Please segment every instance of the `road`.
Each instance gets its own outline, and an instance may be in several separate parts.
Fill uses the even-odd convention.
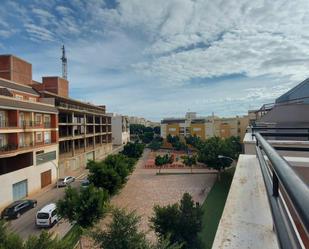
[[[65,188],[53,188],[34,196],[28,199],[36,199],[38,203],[36,207],[28,211],[22,215],[19,219],[11,220],[9,222],[10,231],[11,230],[19,235],[23,239],[27,239],[29,235],[39,235],[43,229],[35,227],[35,218],[36,214],[41,208],[47,204],[51,203],[56,202],[64,196]],[[61,220],[53,227],[48,230],[61,238],[68,232],[71,226],[69,222],[64,220]],[[78,179],[70,185],[73,187],[79,187],[80,185],[81,179]]]

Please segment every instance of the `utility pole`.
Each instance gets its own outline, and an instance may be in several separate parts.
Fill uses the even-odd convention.
[[[62,55],[61,59],[62,63],[62,78],[67,79],[67,59],[65,53],[65,48],[63,44],[62,49]]]

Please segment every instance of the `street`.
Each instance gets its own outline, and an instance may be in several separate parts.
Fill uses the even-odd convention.
[[[19,235],[23,239],[27,239],[29,235],[39,235],[43,229],[35,227],[35,218],[36,214],[41,208],[50,203],[56,202],[64,196],[65,188],[60,188],[58,189],[54,187],[45,192],[39,193],[29,198],[30,199],[37,199],[37,205],[35,208],[31,209],[22,215],[19,219],[11,220],[9,222],[10,226],[9,226],[11,230]],[[64,220],[60,220],[56,225],[48,230],[48,231],[52,232],[60,238],[62,238],[69,230],[71,226],[69,222]],[[79,187],[82,179],[77,179],[70,185],[73,187]]]

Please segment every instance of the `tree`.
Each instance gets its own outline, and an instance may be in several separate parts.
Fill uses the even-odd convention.
[[[144,130],[146,127],[144,125],[136,124],[130,124],[130,134],[138,135],[143,134]]]
[[[190,167],[191,169],[191,174],[192,172],[192,168],[194,164],[195,166],[197,162],[196,157],[195,155],[191,156],[184,156],[183,158],[183,162],[185,165]]]
[[[134,143],[127,143],[124,147],[122,154],[123,154],[131,158],[139,158],[142,154],[144,149],[144,145],[136,142]]]
[[[218,170],[218,177],[220,181],[220,179],[221,171],[225,169],[227,167],[233,162],[229,160],[223,160],[219,158],[219,155],[228,156],[233,152],[228,143],[224,140],[218,137],[213,137],[208,139],[203,143],[203,147],[199,150],[198,155],[198,161],[199,161],[206,164],[207,166],[215,169]]]
[[[38,237],[36,236],[30,236],[27,240],[24,245],[24,249],[67,249],[68,247],[67,243],[65,241],[57,239],[58,238],[53,238],[53,234],[49,233],[48,232],[44,230]]]
[[[158,168],[159,166],[159,175],[162,167],[162,166],[166,164],[165,158],[163,156],[157,155],[159,156],[156,156],[155,160],[155,164]]]
[[[154,138],[154,132],[150,131],[152,132],[146,132],[141,135],[140,136],[141,139],[143,143],[147,144],[151,142]]]
[[[154,133],[158,135],[160,135],[161,128],[159,127],[161,126],[157,126],[153,128]]]
[[[89,170],[88,178],[89,182],[93,184],[94,186],[98,188],[102,188],[108,191],[109,194],[111,195],[117,192],[117,191],[121,186],[123,182],[122,178],[121,177],[114,168],[107,164],[103,161],[99,162],[90,161],[87,166]]]
[[[199,205],[194,203],[191,196],[187,193],[185,193],[182,198],[179,205],[178,203],[170,205],[164,207],[156,206],[154,208],[154,216],[150,220],[152,228],[154,229],[159,238],[164,238],[169,235],[171,243],[182,243],[182,248],[185,249],[199,248],[199,244],[198,235],[201,229],[201,223],[202,211]]]
[[[44,231],[38,236],[30,236],[24,243],[23,241],[18,235],[8,230],[6,224],[2,221],[0,221],[0,249],[64,249],[68,248],[68,246],[66,242],[61,240],[61,242],[57,237],[52,239],[53,235],[52,234],[47,232],[48,231]]]
[[[112,219],[111,223],[107,225],[107,229],[103,231],[101,230],[97,230],[91,234],[96,243],[100,248],[109,249],[181,249],[181,245],[171,243],[168,238],[159,239],[158,243],[154,244],[150,243],[146,238],[146,233],[139,231],[138,227],[140,222],[140,217],[136,215],[135,211],[127,213],[124,209],[114,209],[112,212]]]
[[[138,231],[138,223],[140,222],[140,218],[133,212],[127,213],[122,209],[115,209],[112,213],[112,222],[108,226],[106,230],[102,231],[98,230],[92,234],[92,236],[96,242],[101,248],[108,249],[145,249],[150,248],[149,244],[146,239],[146,237],[144,233]]]
[[[8,231],[6,224],[2,221],[0,219],[0,249],[23,249],[23,242],[21,238],[17,235]]]
[[[166,154],[162,156],[159,156],[161,155],[156,156],[155,160],[155,164],[158,168],[159,166],[159,175],[161,170],[161,169],[163,165],[168,164],[172,164],[174,160],[174,159],[173,155],[169,156],[170,155]]]
[[[105,158],[104,163],[106,167],[114,169],[121,178],[122,182],[124,182],[126,181],[126,177],[130,174],[129,173],[133,171],[136,160],[132,158],[128,158],[128,157],[122,154],[118,154],[114,155],[110,155]]]
[[[154,140],[148,145],[150,146],[148,146],[151,150],[156,151],[160,149],[162,145],[162,142],[156,141],[158,140]]]
[[[203,140],[195,135],[193,136],[191,135],[185,138],[186,139],[186,143],[191,145],[195,148],[199,150],[200,149],[202,148],[204,140]]]
[[[65,195],[63,199],[62,199],[57,202],[57,206],[58,212],[60,216],[67,219],[71,222],[76,222],[80,227],[85,228],[93,226],[100,218],[102,218],[105,212],[108,199],[108,195],[105,190],[96,188],[91,184],[88,188],[81,188],[80,191],[69,186],[65,191]]]

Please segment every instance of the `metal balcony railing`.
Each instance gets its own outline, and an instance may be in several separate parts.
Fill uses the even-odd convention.
[[[27,120],[21,120],[19,124],[21,127],[25,129],[25,128],[29,128],[38,127],[42,125],[43,124],[39,121]]]
[[[252,132],[252,137],[253,137],[255,133],[259,133],[264,137],[271,137],[278,140],[285,140],[283,139],[290,140],[298,140],[305,141],[309,140],[309,127],[271,127],[271,125],[267,125],[263,126],[262,125],[260,126],[256,126],[250,127],[250,128]]]
[[[309,229],[309,188],[300,178],[291,167],[262,136],[261,134],[255,132],[256,142],[256,150],[266,188],[269,202],[274,223],[274,227],[279,241],[280,248],[285,249],[304,248],[303,241],[308,239]],[[297,219],[297,223],[301,225],[301,228],[295,226],[295,219]]]
[[[11,128],[15,127],[16,129],[17,125],[17,122],[13,122],[8,120],[2,120],[0,123],[0,128],[8,128],[13,127]]]
[[[7,145],[0,146],[0,152],[4,152],[13,151],[18,149],[18,145],[14,144],[5,144]]]
[[[51,122],[44,122],[44,128],[51,128]]]

